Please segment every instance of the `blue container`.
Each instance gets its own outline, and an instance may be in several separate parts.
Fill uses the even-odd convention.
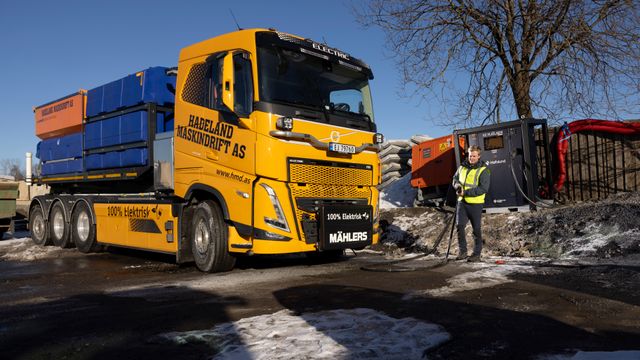
[[[117,145],[121,144],[121,133],[120,129],[121,117],[119,116],[117,117],[111,118],[100,121],[101,127],[102,137],[101,142],[101,146],[110,146]]]
[[[85,124],[85,148],[90,149],[131,143],[148,140],[148,114],[145,110],[136,112],[103,120],[93,122]],[[164,123],[164,116],[157,115],[162,118],[156,121]]]
[[[46,145],[43,141],[39,141],[37,144],[36,151],[36,158],[37,158],[43,161],[52,159],[51,158],[51,156],[50,151]]]
[[[82,166],[82,159],[72,159],[72,160],[52,162],[43,162],[42,167],[42,175],[46,176],[51,175],[72,173],[81,172],[83,171]]]
[[[169,131],[173,131],[174,129],[174,117],[173,112],[172,112],[165,115],[164,113],[157,113],[156,126],[156,133],[166,132]]]
[[[82,157],[82,133],[74,133],[66,136],[44,140],[38,143],[38,147],[36,155],[41,161],[46,161]]]
[[[121,167],[121,163],[120,158],[121,151],[111,151],[113,152],[104,153],[103,156],[103,168],[114,168]]]
[[[131,113],[122,116],[120,122],[121,136],[120,143],[129,143],[142,141],[146,141],[148,138],[148,113],[145,111],[141,111],[137,112]],[[161,113],[156,115],[160,117]]]
[[[85,124],[84,131],[85,136],[84,139],[85,149],[93,149],[97,148],[102,147],[102,122],[93,122]]]
[[[91,170],[100,169],[104,168],[103,163],[103,154],[92,154],[85,157],[85,165],[87,170]]]
[[[121,163],[122,167],[127,167],[142,166],[147,165],[147,148],[136,148],[132,149],[128,149],[122,152],[121,157]]]
[[[174,94],[168,89],[172,88],[175,89],[176,77],[172,76],[166,75],[167,68],[163,67],[152,67],[88,91],[87,102],[86,116],[90,117],[124,108],[146,103],[154,102],[160,105],[170,105],[174,103]]]

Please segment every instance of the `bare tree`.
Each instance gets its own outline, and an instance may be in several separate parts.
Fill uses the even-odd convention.
[[[617,116],[620,112],[637,115],[638,90],[640,86],[640,20],[637,3],[631,0],[596,0],[586,1],[564,0],[373,0],[356,10],[359,21],[366,26],[378,26],[385,31],[390,49],[404,75],[405,88],[426,97],[439,92],[457,108],[456,119],[445,123],[471,125],[489,122],[500,122],[504,112],[520,118],[536,116],[556,119],[568,114],[572,116]],[[459,91],[453,96],[446,86],[455,88]]]
[[[24,180],[25,176],[21,168],[19,159],[2,159],[0,162],[0,168],[2,168],[2,174],[13,176],[15,180],[19,181],[20,180]]]

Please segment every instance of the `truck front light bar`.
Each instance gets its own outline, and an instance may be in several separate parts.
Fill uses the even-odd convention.
[[[264,218],[264,222],[270,226],[275,228],[287,232],[291,232],[289,227],[283,210],[276,193],[270,186],[264,183],[259,184],[264,188],[268,195],[272,203],[277,219],[273,219],[266,216]]]
[[[273,130],[268,133],[274,137],[287,140],[292,140],[310,143],[314,148],[322,150],[329,150],[329,143],[325,143],[319,140],[312,135],[311,134],[294,132],[290,131],[283,131]],[[363,151],[367,150],[376,152],[380,152],[381,148],[379,144],[365,143],[360,146],[355,147],[355,155]]]

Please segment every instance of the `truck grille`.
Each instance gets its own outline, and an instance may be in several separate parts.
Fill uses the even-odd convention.
[[[289,181],[295,183],[318,184],[343,185],[352,185],[369,186],[373,185],[373,172],[371,166],[367,165],[331,162],[315,161],[304,159],[289,159]]]
[[[317,236],[307,236],[314,231],[305,231],[312,227],[316,227],[316,214],[310,204],[315,203],[326,205],[345,202],[363,204],[369,204],[371,196],[371,187],[374,183],[372,166],[368,165],[325,161],[294,158],[289,158],[289,188],[291,193],[296,214],[296,219],[300,233],[308,244],[317,242]]]

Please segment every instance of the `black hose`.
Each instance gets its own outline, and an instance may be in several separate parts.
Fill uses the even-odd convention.
[[[514,170],[513,159],[514,158],[510,157],[510,164],[509,168],[510,168],[513,179],[516,186],[521,195],[532,205],[539,207],[548,208],[553,208],[553,206],[546,204],[542,203],[538,203],[528,198],[527,196],[522,189],[517,179],[517,177]],[[524,173],[525,169],[519,169]]]
[[[445,225],[440,232],[432,249],[422,254],[409,258],[391,261],[371,266],[364,266],[359,269],[366,271],[379,272],[406,272],[415,271],[418,269],[406,267],[394,266],[397,264],[415,260],[430,255],[436,251],[444,236],[448,228],[449,224],[451,224],[451,229],[447,251],[446,255],[443,261],[438,262],[432,266],[426,267],[429,269],[446,265],[448,261],[449,251],[451,246],[453,231],[455,224],[456,212],[454,211],[452,215],[445,221]]]

